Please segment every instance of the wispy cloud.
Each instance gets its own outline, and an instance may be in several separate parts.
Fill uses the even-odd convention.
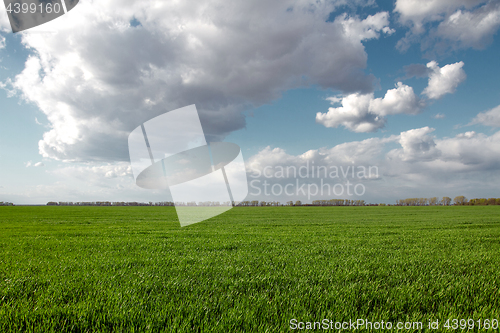
[[[477,115],[468,125],[470,125],[481,124],[485,126],[496,127],[500,127],[500,105],[486,112],[482,112]]]
[[[43,167],[46,165],[42,162],[38,162],[34,163],[31,161],[29,161],[25,163],[25,165],[27,168],[30,167]]]

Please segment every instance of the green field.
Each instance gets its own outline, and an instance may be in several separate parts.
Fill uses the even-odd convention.
[[[426,327],[429,321],[439,320],[441,328],[447,318],[483,320],[500,318],[500,206],[464,207],[260,207],[238,208],[204,222],[181,228],[172,207],[0,207],[0,332],[34,331],[39,332],[92,332],[96,331],[157,332],[289,332],[291,318],[303,322],[320,320],[345,321],[361,318],[374,322],[422,321]],[[490,328],[484,332],[499,332]],[[423,331],[411,329],[404,332]]]

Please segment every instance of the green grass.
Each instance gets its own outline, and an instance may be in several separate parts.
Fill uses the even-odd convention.
[[[115,331],[138,332],[152,331],[179,332],[288,332],[292,318],[302,321],[318,321],[326,318],[336,321],[363,318],[373,321],[423,321],[425,327],[429,320],[445,320],[449,318],[500,319],[500,206],[480,207],[275,207],[237,208],[204,222],[181,228],[172,207],[0,207],[0,331],[73,332]]]

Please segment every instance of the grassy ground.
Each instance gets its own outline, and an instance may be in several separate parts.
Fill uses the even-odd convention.
[[[173,207],[0,207],[0,331],[75,332],[112,331],[290,332],[290,320],[294,318],[301,322],[326,320],[341,321],[365,318],[371,321],[422,321],[427,328],[429,320],[438,320],[441,328],[447,318],[500,319],[500,206],[479,207],[289,207],[236,208],[210,220],[180,229]]]

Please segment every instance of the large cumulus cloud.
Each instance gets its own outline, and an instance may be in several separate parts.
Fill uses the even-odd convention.
[[[83,1],[74,10],[60,18],[33,29],[58,33],[24,33],[22,42],[33,51],[22,72],[9,83],[24,99],[37,105],[50,121],[51,128],[39,143],[40,153],[45,157],[63,160],[124,160],[128,158],[126,143],[126,134],[144,121],[162,113],[186,105],[197,104],[208,139],[217,139],[246,125],[241,110],[269,102],[278,97],[282,91],[292,88],[313,85],[348,92],[371,92],[375,77],[364,74],[367,58],[362,41],[393,32],[388,26],[388,14],[384,12],[363,18],[340,14],[334,21],[328,21],[329,15],[342,1],[281,0],[277,1],[184,1],[180,2],[117,0]]]

